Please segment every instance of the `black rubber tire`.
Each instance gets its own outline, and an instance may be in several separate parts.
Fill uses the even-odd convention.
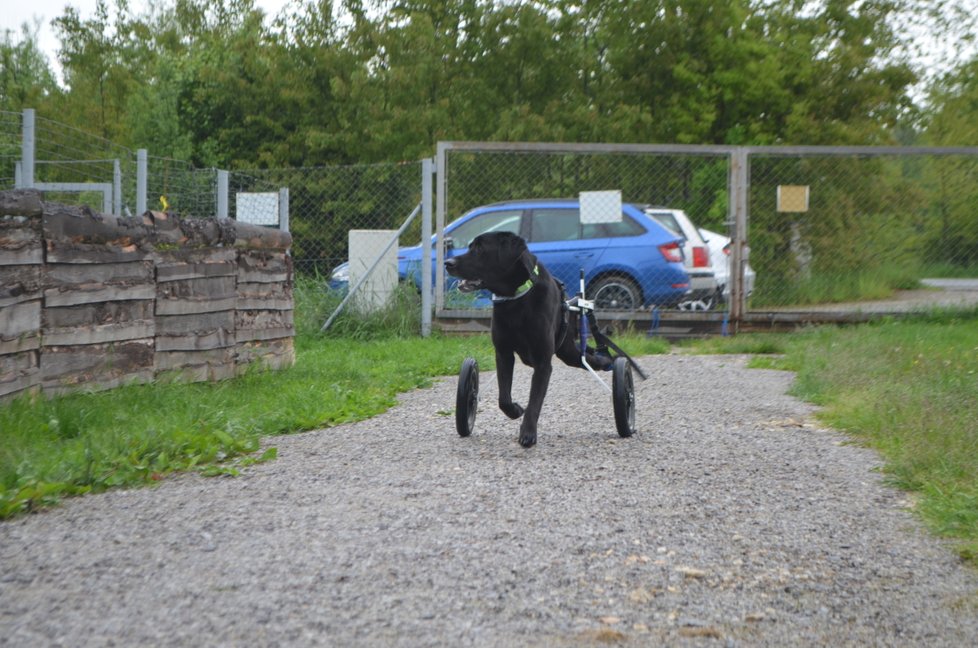
[[[455,418],[456,422],[456,430],[461,437],[469,437],[474,429],[478,403],[479,377],[477,361],[473,358],[465,358],[460,369],[457,389]]]
[[[632,436],[636,432],[635,421],[635,403],[633,378],[630,364],[626,358],[618,357],[613,361],[612,370],[612,396],[616,426],[619,436],[625,438]]]
[[[599,313],[610,310],[615,311],[634,311],[640,309],[642,305],[642,296],[640,288],[633,280],[628,277],[616,275],[608,275],[595,280],[588,288],[588,296],[595,301],[595,310]]]

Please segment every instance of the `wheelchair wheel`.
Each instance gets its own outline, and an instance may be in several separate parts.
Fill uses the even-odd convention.
[[[465,437],[469,436],[474,428],[478,402],[478,395],[479,381],[477,361],[473,358],[466,358],[463,362],[460,370],[457,390],[455,418],[457,431],[460,436]]]
[[[623,357],[619,357],[614,360],[612,367],[612,395],[616,427],[620,437],[631,437],[635,432],[635,405],[634,388],[631,367],[627,359]]]

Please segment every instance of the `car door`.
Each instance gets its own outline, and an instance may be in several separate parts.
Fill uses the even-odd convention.
[[[554,276],[564,283],[568,295],[577,294],[579,287],[580,272],[582,268],[589,278],[608,243],[607,238],[584,238],[587,233],[580,223],[580,211],[578,205],[534,208],[529,214],[525,227],[524,235],[528,240],[529,248]]]

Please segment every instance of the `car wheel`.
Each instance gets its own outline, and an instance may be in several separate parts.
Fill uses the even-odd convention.
[[[589,297],[594,300],[596,310],[619,310],[632,311],[641,308],[641,292],[637,284],[631,278],[615,275],[601,277],[593,282],[589,289]]]

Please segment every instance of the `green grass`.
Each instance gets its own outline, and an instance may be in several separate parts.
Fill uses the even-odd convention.
[[[485,338],[391,338],[371,340],[307,336],[298,340],[296,366],[279,372],[252,371],[243,377],[218,383],[132,385],[111,391],[46,399],[21,398],[0,408],[0,519],[52,503],[62,496],[104,490],[110,487],[151,483],[168,472],[207,466],[210,473],[235,473],[237,461],[257,450],[260,437],[330,426],[375,415],[393,405],[396,394],[430,383],[431,377],[456,373],[463,357],[471,354],[488,365],[490,345]]]
[[[394,405],[398,393],[430,384],[433,377],[455,375],[464,357],[474,356],[487,371],[495,367],[489,336],[419,338],[380,334],[383,324],[366,321],[341,323],[361,338],[318,334],[319,319],[309,318],[297,340],[296,366],[277,372],[252,371],[242,377],[217,383],[162,383],[129,386],[110,391],[47,399],[22,397],[0,408],[0,519],[53,504],[63,496],[102,491],[109,488],[153,483],[169,472],[196,469],[208,474],[236,474],[241,466],[274,458],[274,448],[255,458],[261,437],[332,426],[373,416]],[[670,349],[666,342],[635,334],[621,336],[618,341],[636,354],[661,353]],[[388,324],[396,315],[382,314]]]
[[[918,513],[937,534],[959,540],[961,555],[978,563],[978,312],[964,315],[938,315],[842,328],[826,327],[788,335],[753,335],[709,341],[696,347],[706,352],[774,353],[783,355],[758,357],[751,366],[797,371],[793,394],[821,406],[818,417],[828,425],[844,431],[880,453],[885,463],[884,473],[891,484],[915,493]]]
[[[773,277],[759,277],[757,288],[749,303],[756,308],[786,306],[797,306],[879,300],[891,297],[895,291],[920,288],[919,272],[916,268],[888,266],[871,271],[838,273],[818,273],[806,278],[799,278],[789,281]]]

